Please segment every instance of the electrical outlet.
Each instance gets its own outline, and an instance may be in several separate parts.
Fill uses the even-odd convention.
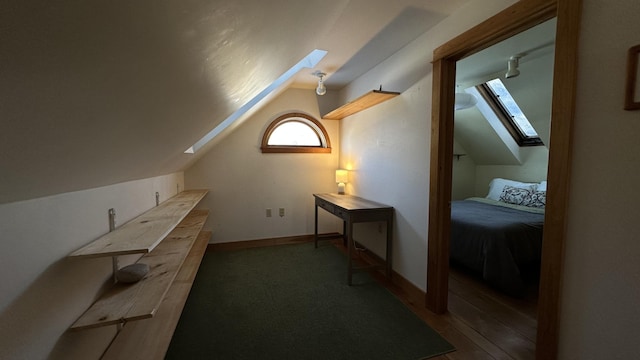
[[[266,211],[266,217],[272,217],[272,210],[271,208],[267,208]]]
[[[280,217],[284,217],[285,215],[285,209],[283,208],[279,208],[279,215]]]

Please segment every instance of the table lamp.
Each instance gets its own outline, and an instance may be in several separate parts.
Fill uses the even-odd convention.
[[[338,193],[341,194],[345,194],[345,185],[348,181],[348,171],[343,169],[339,169],[337,170],[336,171],[335,180],[338,185]]]

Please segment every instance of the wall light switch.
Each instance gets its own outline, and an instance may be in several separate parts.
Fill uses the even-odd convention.
[[[266,217],[272,217],[272,210],[271,208],[267,208],[266,211]]]
[[[285,209],[283,208],[279,208],[279,215],[280,217],[284,217],[285,215]]]

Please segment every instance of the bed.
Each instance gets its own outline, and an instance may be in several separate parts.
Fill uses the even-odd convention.
[[[519,188],[508,185],[500,186],[500,192],[494,190],[494,195],[489,194],[487,198],[473,198],[451,202],[451,229],[450,256],[452,263],[461,265],[479,274],[489,284],[512,295],[520,295],[525,288],[524,273],[539,267],[544,219],[544,191],[538,190],[539,184],[529,185]]]

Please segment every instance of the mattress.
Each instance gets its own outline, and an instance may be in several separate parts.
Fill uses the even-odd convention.
[[[525,286],[522,276],[524,270],[539,267],[541,256],[541,250],[544,219],[544,209],[526,207],[508,204],[483,198],[471,198],[466,200],[453,201],[451,205],[451,228],[450,257],[453,262],[460,264],[480,274],[486,282],[506,292],[513,294],[520,294]]]

